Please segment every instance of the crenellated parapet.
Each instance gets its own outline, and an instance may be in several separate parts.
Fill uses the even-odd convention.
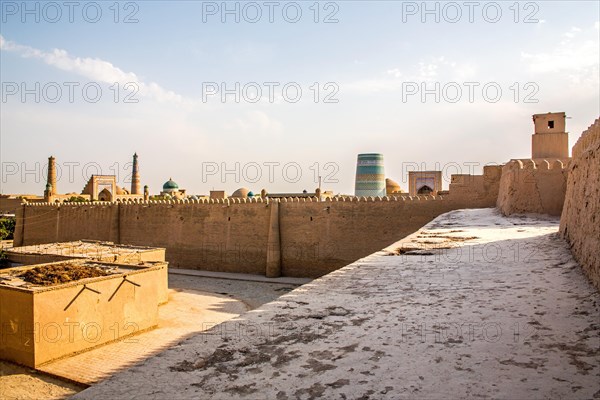
[[[141,206],[180,205],[192,206],[231,205],[242,205],[281,203],[380,203],[435,201],[441,201],[450,199],[440,195],[417,195],[413,196],[405,195],[399,196],[339,196],[327,198],[320,201],[317,197],[293,197],[285,198],[265,199],[258,197],[253,198],[197,199],[144,200],[142,199],[134,199],[127,201],[117,201],[71,202],[58,203],[48,202],[40,202],[24,203],[25,207],[71,208],[87,208],[116,206],[121,207]]]
[[[568,166],[568,161],[559,159],[513,159],[503,166],[498,197],[497,206],[504,215],[519,213],[533,213],[548,214],[557,216],[561,214],[565,196]]]
[[[504,166],[503,170],[526,170],[530,171],[535,170],[548,170],[561,171],[567,168],[568,164],[568,160],[554,159],[513,159]]]
[[[483,166],[483,175],[461,174],[453,174],[450,181],[449,192],[446,196],[447,199],[461,202],[465,204],[465,208],[475,208],[494,207],[497,200],[503,165],[488,165]]]
[[[584,131],[572,149],[572,157],[577,158],[581,156],[583,152],[590,148],[594,144],[600,142],[600,119],[596,119],[593,124],[590,125],[586,131]]]

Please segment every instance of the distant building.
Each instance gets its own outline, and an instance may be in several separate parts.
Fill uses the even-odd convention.
[[[133,158],[132,178],[131,183],[131,189],[130,193],[134,195],[139,195],[143,194],[141,190],[141,184],[139,172],[138,157],[137,153],[134,153]]]
[[[389,196],[396,194],[400,194],[404,193],[398,183],[391,179],[387,178],[385,179],[386,187],[386,195]]]
[[[17,209],[23,202],[27,202],[31,203],[36,202],[44,202],[44,197],[36,195],[28,194],[0,194],[0,214],[15,214]]]
[[[116,201],[117,194],[130,194],[125,191],[116,184],[116,176],[112,175],[92,175],[84,188],[82,192],[83,195],[87,195],[87,200],[100,201]]]
[[[223,199],[227,198],[226,192],[225,191],[217,190],[211,190],[209,196],[210,199]]]
[[[386,187],[384,170],[383,155],[375,153],[367,153],[365,154],[359,154],[357,158],[357,164],[355,186],[355,196],[386,196]]]
[[[422,195],[427,195],[431,194],[435,195],[442,190],[442,171],[409,171],[409,196]]]
[[[237,198],[244,198],[253,197],[254,195],[248,188],[242,187],[233,192],[231,196],[228,197]]]
[[[180,189],[178,184],[169,177],[169,180],[163,184],[163,189],[160,193],[160,196],[171,197],[177,199],[182,199],[186,198],[186,189]]]
[[[215,190],[210,191],[209,199],[224,199],[228,198],[235,199],[249,199],[257,197],[260,197],[264,199],[269,198],[275,199],[286,198],[292,198],[301,197],[299,198],[317,197],[321,196],[321,199],[334,197],[333,191],[325,191],[320,193],[318,187],[313,193],[306,190],[302,192],[269,193],[264,189],[261,190],[260,194],[256,193],[256,194],[246,187],[243,187],[236,190],[228,197],[225,191]],[[207,196],[199,196],[203,198]]]
[[[306,190],[300,193],[289,192],[287,193],[265,193],[264,197],[276,199],[274,198],[293,198],[300,197],[298,198],[319,197],[322,199],[329,198],[335,197],[333,191],[327,191],[319,192],[319,189],[317,189],[313,192],[309,192]]]
[[[57,189],[56,168],[55,158],[51,156],[48,161],[48,168],[47,181],[44,193],[44,201],[53,203],[57,202],[61,203],[75,198],[81,201],[114,201],[143,200],[144,196],[139,187],[140,183],[137,160],[137,154],[133,155],[133,166],[132,189],[138,193],[132,193],[125,189],[118,186],[116,176],[114,175],[92,175],[88,181],[80,194],[74,192],[65,194],[59,194]]]
[[[57,188],[57,183],[56,164],[54,156],[50,156],[48,160],[48,166],[47,181],[44,192],[43,201],[55,203],[56,202],[61,203],[69,200],[74,197],[79,197],[87,201],[91,200],[90,196],[86,194],[78,194],[74,192],[65,194],[59,194]]]

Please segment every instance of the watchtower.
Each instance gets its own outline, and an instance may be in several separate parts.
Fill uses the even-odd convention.
[[[566,116],[564,112],[537,114],[533,115],[534,129],[534,133],[532,136],[532,159],[538,159],[545,158],[564,159],[569,157],[568,138],[568,134],[565,130],[566,126]]]

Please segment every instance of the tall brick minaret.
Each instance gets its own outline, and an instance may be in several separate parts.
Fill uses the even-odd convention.
[[[142,194],[141,187],[139,172],[138,160],[138,156],[136,152],[133,156],[133,167],[131,185],[131,194]]]
[[[49,190],[50,188],[50,195],[55,195],[57,192],[57,184],[56,180],[57,178],[56,173],[56,169],[55,158],[51,155],[48,160],[48,164],[47,185]]]

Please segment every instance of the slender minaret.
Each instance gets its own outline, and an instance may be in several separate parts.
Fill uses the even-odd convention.
[[[52,191],[52,187],[51,184],[47,183],[46,186],[46,188],[44,192],[44,200],[47,202],[51,202]]]
[[[132,173],[131,190],[131,194],[142,194],[141,187],[139,172],[138,163],[138,156],[136,152],[133,156],[133,169]]]
[[[48,160],[47,186],[46,187],[49,192],[50,195],[54,195],[57,193],[56,180],[56,171],[55,158],[51,155]]]

